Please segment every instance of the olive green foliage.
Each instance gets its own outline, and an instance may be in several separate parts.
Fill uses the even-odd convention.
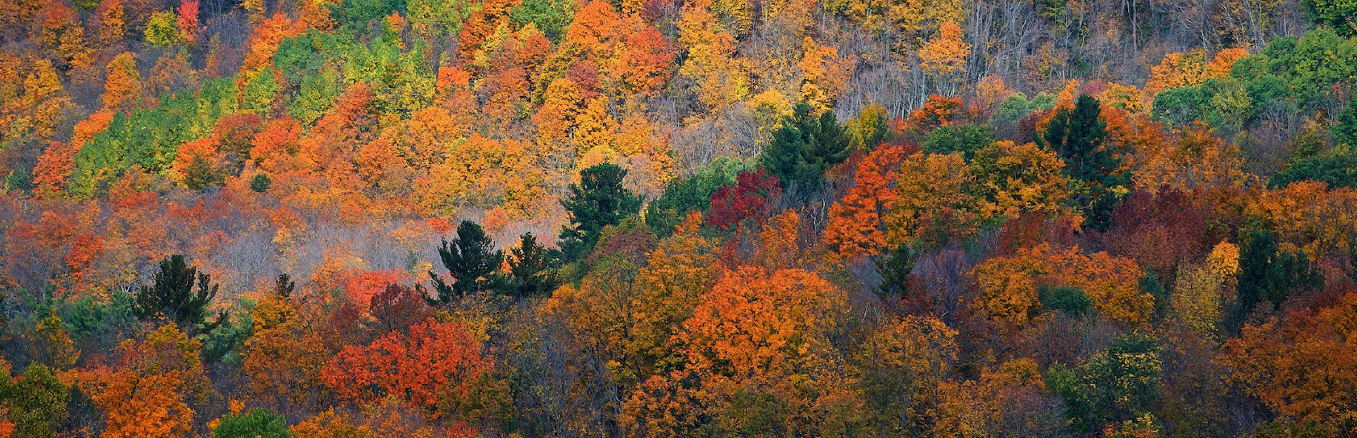
[[[1055,311],[1062,311],[1072,316],[1081,317],[1088,312],[1092,304],[1087,295],[1078,287],[1041,287],[1038,291],[1038,297],[1044,309]]]
[[[0,407],[6,408],[9,421],[14,424],[15,437],[55,437],[61,423],[67,418],[69,393],[68,387],[59,380],[51,369],[40,363],[35,362],[27,367],[23,375],[15,379],[10,376],[8,367],[0,368]]]
[[[942,154],[948,154],[956,152],[962,153],[965,159],[969,161],[974,155],[976,151],[990,145],[994,140],[993,129],[984,125],[965,124],[944,126],[933,130],[927,135],[923,144],[923,151],[927,153]]]
[[[574,2],[567,0],[522,0],[508,12],[512,22],[517,26],[532,24],[554,43],[559,43],[570,23],[573,19],[574,9]]]
[[[1087,433],[1101,430],[1105,424],[1112,422],[1118,423],[1148,415],[1158,397],[1158,388],[1163,366],[1158,341],[1147,336],[1133,333],[1117,338],[1107,350],[1091,357],[1082,365],[1070,367],[1057,363],[1048,371],[1047,384],[1051,391],[1064,399],[1071,424],[1075,430]]]
[[[288,429],[284,418],[270,413],[260,408],[256,408],[244,414],[229,414],[223,417],[212,433],[212,438],[289,438],[293,436]]]

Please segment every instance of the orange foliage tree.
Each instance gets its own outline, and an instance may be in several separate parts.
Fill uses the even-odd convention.
[[[1239,386],[1285,420],[1300,424],[1306,421],[1322,423],[1349,421],[1356,413],[1357,402],[1352,391],[1344,390],[1357,384],[1357,314],[1357,295],[1349,294],[1340,299],[1336,305],[1313,313],[1292,313],[1282,319],[1274,318],[1259,326],[1245,326],[1239,337],[1226,342],[1216,361],[1229,368],[1228,381]]]
[[[767,397],[786,408],[784,421],[787,430],[802,433],[823,432],[827,413],[815,408],[838,403],[854,404],[848,380],[827,337],[842,316],[846,299],[843,291],[813,273],[797,269],[769,270],[757,267],[741,267],[723,274],[710,291],[702,296],[694,312],[677,335],[687,358],[687,371],[699,379],[708,398],[707,411],[720,428],[736,429],[743,422],[740,398],[753,395]]]
[[[172,325],[166,325],[148,334],[141,341],[131,340],[124,341],[107,364],[77,372],[77,380],[104,416],[105,429],[101,436],[106,438],[159,437],[185,437],[192,429],[195,412],[187,404],[193,400],[204,401],[211,389],[199,357],[200,342],[187,336]]]
[[[1140,291],[1138,281],[1142,274],[1135,262],[1129,259],[1111,257],[1103,252],[1087,255],[1082,254],[1077,247],[1058,249],[1044,243],[1035,247],[1020,250],[1016,256],[991,258],[972,270],[979,284],[980,296],[971,305],[992,318],[1014,327],[1023,327],[1040,307],[1038,287],[1074,287],[1083,291],[1098,311],[1106,318],[1129,325],[1136,325],[1146,322],[1153,311],[1155,297]]]
[[[429,411],[436,409],[440,396],[466,397],[472,384],[491,368],[491,363],[484,355],[481,347],[457,322],[440,322],[430,318],[410,327],[408,334],[394,331],[365,346],[347,346],[326,365],[322,373],[322,381],[343,399],[367,402],[386,395],[402,398]]]

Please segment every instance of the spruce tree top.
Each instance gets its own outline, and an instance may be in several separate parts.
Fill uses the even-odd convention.
[[[592,249],[604,227],[617,224],[624,218],[639,213],[642,201],[641,197],[624,188],[622,182],[627,172],[619,166],[609,163],[602,163],[581,171],[580,184],[571,184],[568,197],[560,202],[567,212],[570,222],[560,234],[561,247],[567,261],[579,260]]]

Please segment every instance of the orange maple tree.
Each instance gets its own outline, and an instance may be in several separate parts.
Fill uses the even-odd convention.
[[[322,381],[343,399],[366,402],[387,395],[399,397],[430,411],[437,407],[440,396],[449,390],[452,396],[465,397],[472,383],[492,367],[489,358],[485,357],[481,346],[457,322],[440,322],[432,317],[410,327],[408,334],[395,330],[365,346],[347,346],[322,371]]]

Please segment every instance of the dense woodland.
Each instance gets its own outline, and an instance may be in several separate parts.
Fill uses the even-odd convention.
[[[0,12],[0,437],[1238,437],[1357,437],[1357,104],[1357,2],[1343,0],[2,0]]]

